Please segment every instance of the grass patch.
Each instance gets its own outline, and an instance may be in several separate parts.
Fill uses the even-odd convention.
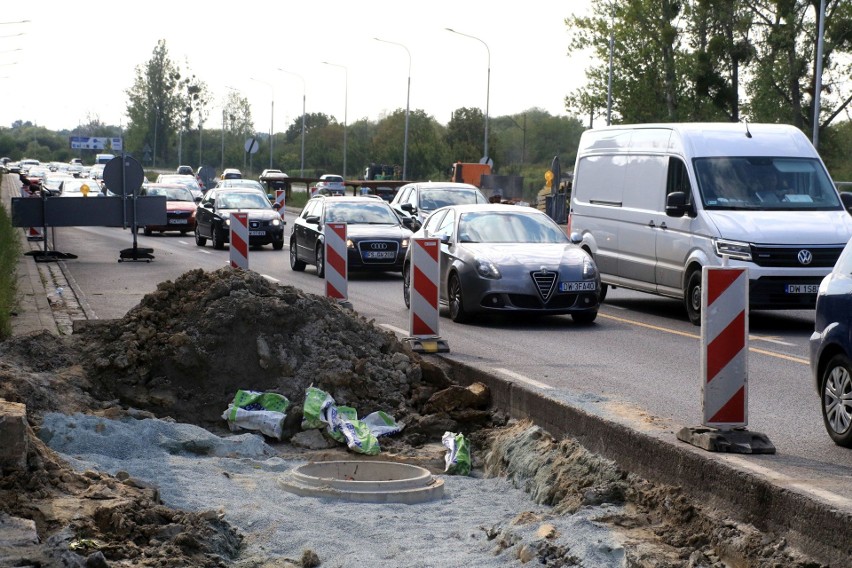
[[[0,339],[5,339],[11,336],[12,331],[11,322],[12,313],[15,308],[17,297],[17,264],[21,251],[20,239],[16,229],[12,225],[11,218],[5,207],[0,202]]]

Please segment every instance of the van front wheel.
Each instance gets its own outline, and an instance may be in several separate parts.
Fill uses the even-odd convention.
[[[684,302],[689,319],[692,324],[697,326],[701,324],[701,318],[702,292],[701,288],[702,278],[702,274],[700,270],[695,270],[690,275],[687,281],[687,285],[684,294]]]

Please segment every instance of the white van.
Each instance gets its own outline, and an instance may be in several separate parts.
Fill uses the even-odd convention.
[[[847,241],[852,237],[851,194],[839,195],[813,145],[799,129],[787,125],[728,123],[687,123],[612,126],[583,132],[577,152],[567,231],[582,233],[582,245],[596,260],[604,286],[618,286],[683,299],[690,321],[700,325],[702,265],[720,266],[725,255],[729,265],[748,268],[751,309],[813,309],[820,280],[830,271]]]

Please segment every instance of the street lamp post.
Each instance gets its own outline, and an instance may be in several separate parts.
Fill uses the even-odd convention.
[[[402,179],[407,181],[407,154],[409,130],[409,111],[410,91],[411,69],[411,54],[407,47],[403,44],[378,38],[373,38],[376,40],[382,42],[387,43],[401,47],[407,52],[409,60],[407,91],[406,105],[405,124],[404,137],[403,164]]]
[[[473,39],[483,44],[487,51],[488,59],[487,82],[486,107],[485,117],[484,158],[487,163],[489,157],[488,154],[489,146],[488,142],[489,122],[490,85],[490,50],[487,44],[480,38],[454,30],[450,28],[445,28],[447,31]]]
[[[345,104],[344,113],[344,138],[343,161],[343,173],[342,173],[344,180],[346,179],[347,163],[347,126],[348,104],[348,70],[345,66],[324,61],[323,63],[329,65],[342,68],[345,73],[345,91],[344,106]]]
[[[269,83],[255,78],[250,79],[259,82],[266,85],[270,88],[271,92],[271,105],[270,128],[270,151],[269,168],[272,169],[273,165],[273,143],[274,129],[273,125],[274,109],[274,89],[273,85]]]
[[[304,79],[301,75],[279,68],[279,71],[298,77],[302,81],[303,87],[303,100],[301,126],[301,154],[300,177],[304,177],[305,135],[305,121],[306,115],[305,111],[306,91],[306,84]]]

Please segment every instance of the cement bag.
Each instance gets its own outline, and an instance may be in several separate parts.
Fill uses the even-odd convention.
[[[372,434],[378,438],[383,436],[396,434],[402,430],[402,426],[398,425],[393,417],[382,411],[377,411],[368,415],[361,419],[363,423],[367,425]]]
[[[234,432],[242,429],[259,431],[266,436],[280,440],[282,439],[283,424],[286,417],[286,411],[290,403],[286,397],[277,393],[266,393],[244,390],[238,390],[232,402],[222,416],[228,423],[229,429]]]
[[[303,418],[301,426],[303,430],[315,429],[319,429],[325,426],[331,426],[326,417],[329,411],[329,407],[334,406],[335,402],[333,398],[327,393],[310,385],[306,391],[306,395],[303,410]]]

